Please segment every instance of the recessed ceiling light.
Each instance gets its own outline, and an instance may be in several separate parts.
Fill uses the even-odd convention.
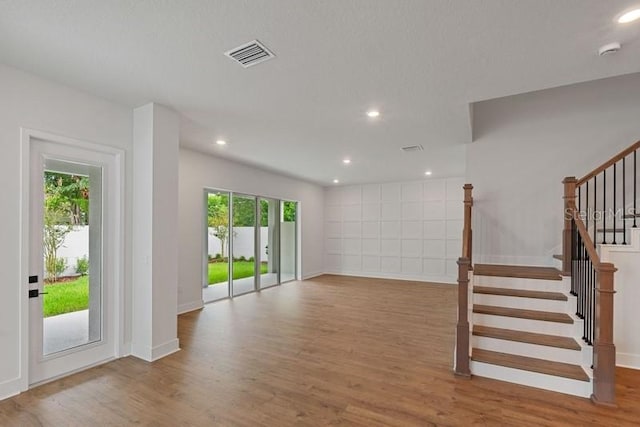
[[[380,114],[380,112],[376,110],[370,110],[366,113],[367,115],[367,116],[371,118],[375,118],[379,116]]]
[[[339,182],[339,180],[338,179],[334,179],[333,182],[334,184],[338,184]]]
[[[425,174],[426,176],[430,176],[432,175],[432,171],[426,171]]]
[[[350,164],[351,162],[352,161],[348,158],[345,158],[343,161],[344,164]]]
[[[228,143],[224,140],[216,140],[216,144],[222,146],[226,145]]]
[[[629,23],[634,21],[640,19],[640,7],[639,9],[635,9],[625,13],[618,18],[618,23]]]

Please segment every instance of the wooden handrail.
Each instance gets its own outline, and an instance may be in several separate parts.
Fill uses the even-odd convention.
[[[580,186],[597,175],[610,167],[627,156],[640,148],[640,140],[629,147],[613,157],[609,160],[586,175],[577,181],[577,186]]]

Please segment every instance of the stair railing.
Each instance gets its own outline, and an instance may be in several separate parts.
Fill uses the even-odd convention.
[[[564,275],[571,276],[571,294],[576,297],[576,315],[584,321],[583,341],[593,346],[593,368],[594,380],[592,401],[605,405],[615,405],[615,346],[613,342],[613,317],[614,274],[616,270],[613,264],[600,262],[596,244],[627,244],[631,228],[637,228],[640,216],[637,210],[637,189],[638,185],[637,162],[640,140],[580,179],[571,176],[564,179],[564,217],[562,270]]]
[[[456,375],[468,378],[471,376],[470,369],[470,337],[469,314],[469,275],[472,268],[472,208],[473,204],[472,191],[473,187],[470,183],[463,186],[464,192],[464,220],[462,242],[462,256],[457,260],[458,268],[458,319],[456,331],[456,350],[454,372]]]
[[[627,244],[630,233],[630,228],[637,228],[640,217],[637,204],[638,198],[638,151],[640,147],[640,141],[638,141],[586,175],[577,181],[574,177],[569,177],[564,180],[565,188],[565,212],[568,197],[573,198],[587,230],[591,232],[593,243],[612,244]],[[569,223],[565,217],[565,224],[563,244],[563,273],[568,274],[570,269],[569,258],[570,241],[568,228]]]

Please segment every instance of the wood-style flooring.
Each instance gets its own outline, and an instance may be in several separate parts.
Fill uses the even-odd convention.
[[[0,403],[0,426],[264,426],[430,426],[434,425],[479,426],[631,426],[640,424],[640,371],[617,369],[618,409],[596,407],[589,400],[478,377],[467,380],[455,377],[452,372],[457,290],[455,286],[375,279],[323,276],[208,305],[204,310],[179,316],[179,334],[182,351],[151,364],[130,356],[33,389]]]

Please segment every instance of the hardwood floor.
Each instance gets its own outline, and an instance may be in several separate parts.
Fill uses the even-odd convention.
[[[368,426],[491,425],[539,426],[564,425],[638,425],[640,421],[640,371],[617,369],[619,409],[600,408],[584,399],[476,377],[470,380],[458,379],[452,373],[456,304],[456,286],[372,279],[326,276],[294,283],[210,305],[203,310],[179,317],[179,332],[182,351],[151,364],[129,357],[33,389],[0,403],[0,426],[100,426],[104,425],[201,426],[310,426],[345,425]]]

